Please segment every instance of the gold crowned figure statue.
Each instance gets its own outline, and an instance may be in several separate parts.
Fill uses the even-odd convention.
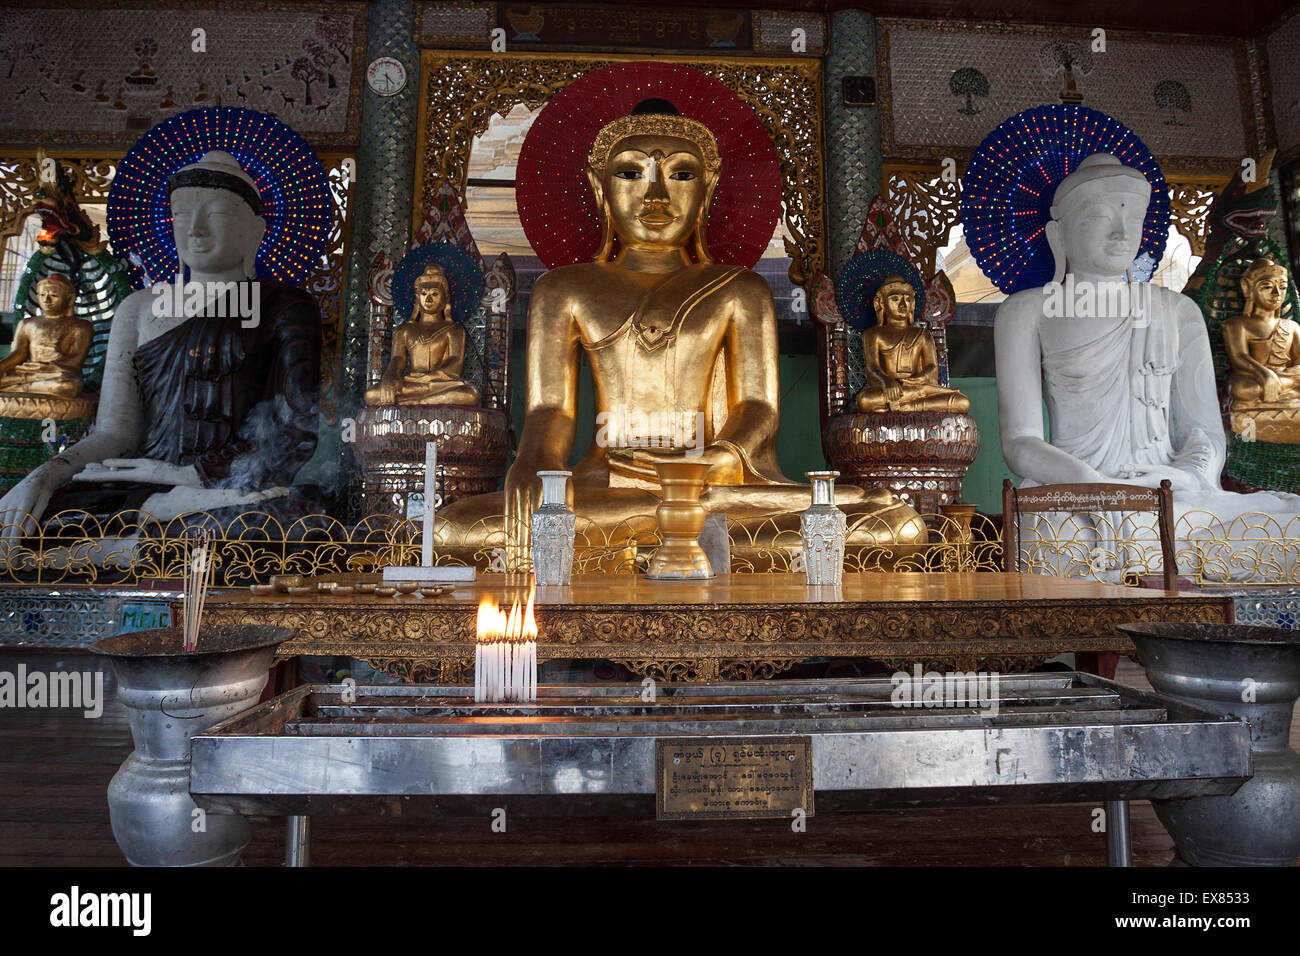
[[[1243,273],[1240,284],[1245,299],[1244,314],[1225,319],[1222,334],[1231,369],[1228,384],[1231,401],[1233,429],[1260,440],[1291,444],[1300,443],[1300,325],[1280,315],[1288,290],[1288,271],[1268,257],[1255,260]]]
[[[969,412],[970,401],[959,392],[939,385],[937,356],[933,338],[927,330],[914,324],[915,292],[905,278],[895,275],[886,278],[874,297],[873,304],[878,324],[862,332],[863,356],[868,383],[858,395],[856,405],[860,412],[915,411]]]
[[[589,152],[586,173],[603,220],[603,239],[593,261],[554,268],[534,285],[528,317],[526,415],[516,458],[507,475],[505,497],[484,495],[454,503],[443,514],[463,528],[506,509],[508,563],[515,567],[527,555],[529,517],[541,501],[539,471],[567,469],[575,440],[580,361],[591,364],[597,425],[590,448],[573,470],[573,508],[607,534],[635,517],[652,516],[659,501],[655,463],[688,459],[710,464],[702,505],[755,528],[756,544],[770,544],[776,529],[798,531],[798,513],[810,505],[810,487],[787,480],[776,462],[779,403],[777,330],[771,290],[763,278],[746,268],[713,263],[704,241],[708,210],[723,165],[717,142],[706,125],[678,114],[664,101],[652,101],[602,127]],[[850,516],[849,545],[923,542],[926,529],[915,512],[885,491],[837,487],[837,501]]]
[[[90,322],[76,316],[73,311],[76,294],[75,286],[64,276],[55,274],[44,277],[37,284],[35,292],[43,314],[26,317],[17,325],[10,354],[0,361],[0,395],[46,396],[58,399],[75,399],[82,393],[82,366],[91,344],[93,328]]]
[[[415,306],[410,320],[397,327],[393,335],[391,360],[378,385],[365,392],[367,405],[394,404],[432,404],[477,405],[480,400],[479,390],[460,378],[465,355],[466,333],[452,318],[450,288],[444,270],[436,264],[429,264],[414,283]]]

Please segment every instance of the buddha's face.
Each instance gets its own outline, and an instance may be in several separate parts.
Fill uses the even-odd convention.
[[[609,206],[616,234],[626,246],[682,247],[695,228],[710,188],[700,149],[689,140],[670,136],[636,135],[621,139],[610,151],[603,182],[604,197]]]
[[[39,283],[36,290],[37,300],[43,313],[48,316],[62,316],[67,314],[72,303],[73,295],[71,291],[61,283],[46,280]]]
[[[236,194],[224,189],[189,186],[176,189],[171,196],[174,236],[179,256],[184,264],[203,273],[222,273],[237,269],[245,262],[252,262],[265,229],[265,222]]]
[[[416,283],[414,290],[419,310],[422,315],[432,320],[441,320],[447,300],[447,291],[439,281],[424,280]]]
[[[878,321],[885,325],[896,326],[911,324],[915,313],[915,293],[910,284],[893,282],[885,285],[877,293],[873,301]]]
[[[1246,289],[1247,305],[1248,311],[1252,302],[1259,308],[1271,314],[1278,312],[1286,295],[1288,281],[1285,270],[1278,268],[1262,271]]]
[[[1126,177],[1112,177],[1083,185],[1074,192],[1060,220],[1060,234],[1069,271],[1105,277],[1118,276],[1131,267],[1139,252],[1150,193],[1133,188],[1133,180]]]

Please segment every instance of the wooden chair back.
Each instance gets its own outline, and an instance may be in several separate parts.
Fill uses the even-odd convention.
[[[1004,570],[1020,571],[1020,515],[1050,512],[1081,513],[1126,512],[1155,512],[1160,537],[1164,587],[1168,590],[1176,590],[1178,573],[1175,561],[1172,489],[1169,480],[1163,480],[1157,489],[1118,483],[1058,484],[1016,488],[1009,478],[1003,481],[1003,536]]]

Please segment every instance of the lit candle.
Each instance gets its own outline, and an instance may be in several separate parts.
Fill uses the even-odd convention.
[[[523,621],[523,635],[525,642],[525,665],[527,669],[524,679],[524,690],[523,699],[529,701],[535,701],[537,697],[536,677],[537,663],[537,628],[534,612],[535,585],[530,591],[529,598]]]
[[[436,470],[437,449],[435,440],[428,440],[426,444],[422,549],[422,567],[433,567],[434,514],[435,510],[436,484],[435,474]]]

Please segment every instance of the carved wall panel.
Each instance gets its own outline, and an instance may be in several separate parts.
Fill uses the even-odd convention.
[[[882,122],[882,147],[885,159],[938,161],[946,155],[964,161],[987,134],[1008,117],[1027,108],[1077,96],[1082,105],[1105,112],[1134,130],[1169,172],[1230,171],[1243,156],[1256,155],[1256,100],[1261,94],[1251,80],[1251,61],[1244,40],[1106,30],[1103,52],[1089,29],[1014,24],[882,19],[878,21],[878,68]]]
[[[0,17],[0,143],[18,145],[46,144],[128,148],[142,133],[165,118],[188,109],[219,105],[240,107],[274,114],[319,148],[345,149],[355,143],[359,126],[367,20],[365,3],[324,0],[308,5],[252,0],[216,0],[166,4],[151,0],[117,3],[47,0],[34,9],[5,9]]]

